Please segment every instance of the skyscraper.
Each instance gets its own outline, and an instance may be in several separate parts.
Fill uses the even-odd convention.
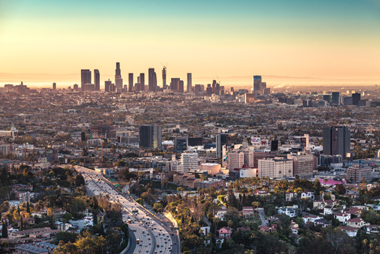
[[[118,62],[116,63],[115,76],[115,89],[117,92],[121,92],[123,88],[123,79],[121,78],[121,74],[120,63]]]
[[[180,78],[172,78],[171,81],[170,88],[173,92],[174,91],[178,92],[179,90],[179,88]]]
[[[185,81],[181,80],[179,82],[179,87],[178,91],[182,93],[184,92],[184,82]]]
[[[81,72],[81,90],[84,91],[85,91],[85,85],[87,84],[91,84],[91,71],[88,69],[82,69]]]
[[[128,78],[129,78],[129,82],[128,87],[129,92],[132,92],[133,90],[134,81],[133,80],[133,73],[129,73]]]
[[[96,91],[100,91],[100,76],[99,71],[100,70],[96,69],[94,71],[94,77],[95,89]]]
[[[166,80],[167,71],[166,66],[164,66],[162,72],[163,85],[163,89],[167,89]]]
[[[262,77],[260,76],[253,76],[253,93],[255,93],[256,94],[261,92],[261,87]]]
[[[108,81],[105,81],[105,91],[107,92],[111,92],[112,90],[111,85],[112,87],[112,83],[109,79]]]
[[[56,90],[56,83],[54,81],[53,86],[53,90]]]
[[[148,71],[148,77],[149,91],[155,91],[157,86],[157,82],[156,73],[155,74],[154,68],[149,68]]]
[[[350,157],[350,132],[348,128],[344,126],[334,126],[332,127],[327,127],[323,128],[323,153],[326,155],[341,155],[343,158]]]
[[[191,93],[192,91],[192,73],[187,73],[187,93]]]
[[[147,148],[151,148],[155,149],[156,148],[161,149],[162,147],[162,128],[161,126],[153,125],[143,125],[145,126],[141,126],[139,131],[140,135],[140,144],[139,142],[140,147]]]
[[[144,73],[140,73],[140,83],[139,81],[140,85],[140,89],[138,90],[142,91],[145,91],[145,75]]]
[[[216,80],[213,80],[212,87],[212,93],[215,93],[216,87]]]
[[[338,92],[332,92],[332,104],[335,105],[339,105],[340,103],[340,93]]]
[[[216,140],[216,155],[218,158],[222,158],[223,152],[223,145],[224,147],[227,143],[227,140],[228,134],[218,134]]]
[[[360,93],[355,93],[351,95],[353,96],[352,97],[353,105],[359,105],[359,100],[360,102],[361,97]]]
[[[121,73],[120,64],[119,62],[116,62],[115,77],[115,78],[119,77],[120,78],[121,77]]]

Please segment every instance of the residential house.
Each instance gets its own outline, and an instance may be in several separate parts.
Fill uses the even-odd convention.
[[[365,222],[362,218],[352,218],[354,219],[349,219],[347,222],[347,226],[357,228],[361,228],[361,227],[370,225],[370,224]]]
[[[232,229],[228,227],[222,227],[222,228],[218,230],[219,234],[219,238],[222,238],[220,239],[224,238],[229,239],[232,233]]]
[[[379,234],[379,225],[370,225],[366,226],[366,233],[369,234]]]
[[[314,191],[311,191],[306,189],[302,192],[301,193],[301,198],[304,199],[309,199],[314,200],[315,196],[314,195]]]
[[[312,215],[306,215],[302,218],[304,222],[305,223],[306,223],[310,222],[314,224],[314,223],[317,219],[321,219],[321,217]]]
[[[322,218],[320,219],[318,219],[314,221],[314,225],[317,226],[322,226],[324,228],[331,225],[332,224],[328,221]]]
[[[288,202],[292,201],[296,199],[297,199],[297,193],[292,192],[288,192],[286,193],[285,194],[285,200]]]
[[[296,217],[297,215],[297,210],[294,208],[282,207],[278,209],[278,213],[281,214],[285,214],[289,216],[290,217]]]
[[[358,229],[359,228],[356,228],[348,226],[339,226],[338,228],[346,232],[348,236],[353,237],[355,237],[357,235]]]
[[[277,230],[277,224],[273,224],[270,226],[260,226],[258,227],[261,232],[265,232],[268,233],[273,232]]]
[[[343,213],[339,213],[335,214],[336,218],[337,219],[342,223],[347,223],[348,220],[351,219],[351,214],[344,212]]]
[[[224,220],[224,215],[226,214],[227,210],[225,207],[222,207],[222,208],[218,210],[215,216],[216,217],[220,219],[220,220]]]
[[[248,218],[253,217],[254,213],[254,210],[252,206],[243,206],[243,207],[241,212],[244,218]]]
[[[297,235],[298,234],[299,226],[298,224],[293,221],[291,221],[291,223],[290,227],[292,231],[292,235],[293,234]]]

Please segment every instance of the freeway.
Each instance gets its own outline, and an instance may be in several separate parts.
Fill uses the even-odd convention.
[[[174,233],[170,233],[170,229],[162,225],[157,218],[150,213],[144,208],[139,205],[130,197],[125,197],[118,192],[111,186],[106,181],[101,174],[90,169],[78,166],[74,168],[83,175],[88,193],[95,195],[108,195],[111,202],[119,203],[122,207],[123,211],[123,220],[125,223],[129,222],[129,227],[136,240],[134,243],[131,243],[131,248],[128,253],[166,254],[178,254],[178,248],[173,248],[173,245],[177,245],[177,237],[174,237]]]

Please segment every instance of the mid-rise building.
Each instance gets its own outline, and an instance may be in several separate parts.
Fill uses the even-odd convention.
[[[198,163],[198,153],[188,153],[186,152],[181,154],[181,160],[180,158],[181,163],[183,166],[184,173],[198,171],[199,168]]]
[[[234,170],[235,168],[239,168],[243,167],[244,163],[244,153],[239,151],[232,151],[228,153],[228,166],[229,170]]]
[[[293,175],[293,162],[292,160],[276,157],[275,158],[267,159],[262,159],[258,160],[258,175],[260,178],[266,176],[264,177],[277,178],[283,178],[292,177]]]
[[[347,181],[353,183],[360,183],[362,179],[363,177],[365,181],[368,182],[372,180],[371,174],[372,172],[372,168],[370,167],[361,167],[358,165],[357,165],[347,169],[346,174],[347,172]]]
[[[244,154],[244,165],[245,165],[251,168],[254,167],[254,152],[252,150],[246,149],[242,151]]]
[[[139,143],[140,147],[146,148],[157,149],[155,148],[161,149],[162,147],[162,128],[161,126],[153,125],[145,125],[140,127],[140,141]]]
[[[310,154],[303,153],[299,153],[297,154],[288,154],[287,157],[288,159],[293,160],[293,172],[294,176],[298,175],[300,177],[309,177],[313,175],[314,165],[314,155]]]
[[[340,155],[344,158],[350,157],[350,132],[348,128],[344,126],[334,126],[332,127],[327,127],[323,128],[323,153],[326,155]]]

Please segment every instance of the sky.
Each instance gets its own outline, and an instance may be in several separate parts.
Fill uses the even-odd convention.
[[[126,0],[80,0],[0,0],[0,84],[14,84],[47,85],[57,81],[58,88],[80,82],[80,69],[99,69],[102,87],[105,80],[114,79],[116,62],[120,62],[125,85],[127,82],[127,73],[135,73],[135,80],[139,73],[147,73],[149,68],[155,68],[158,78],[158,84],[162,85],[161,74],[162,66],[167,64],[168,78],[178,77],[186,81],[186,73],[193,72],[193,84],[206,84],[217,78],[223,85],[252,85],[252,75],[262,75],[268,86],[282,84],[309,84],[313,83],[328,84],[380,84],[380,0],[236,0],[232,1],[222,0],[163,0],[159,1],[147,0],[130,1]]]

